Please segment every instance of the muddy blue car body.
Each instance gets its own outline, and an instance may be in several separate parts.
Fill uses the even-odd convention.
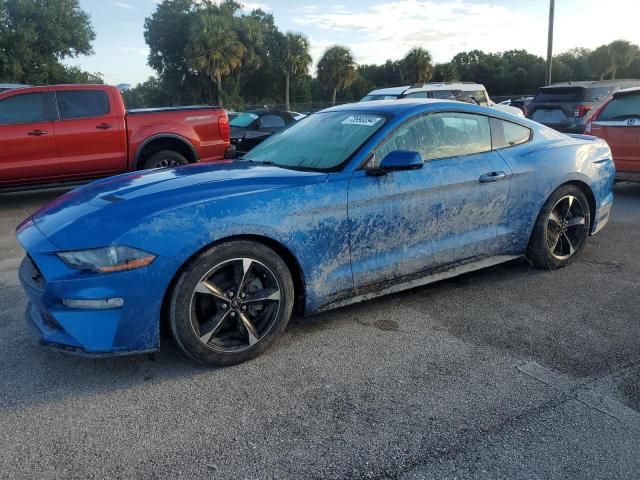
[[[133,173],[95,182],[69,192],[41,209],[21,224],[16,233],[27,254],[20,269],[21,281],[29,299],[28,319],[37,326],[42,343],[88,354],[117,354],[157,350],[160,345],[159,326],[178,273],[201,251],[224,240],[243,239],[265,244],[285,260],[296,287],[297,310],[306,315],[512,259],[526,254],[538,215],[553,191],[566,184],[578,186],[588,200],[590,213],[589,234],[595,234],[606,224],[613,199],[611,190],[615,173],[608,145],[594,138],[565,136],[531,121],[481,107],[454,102],[420,100],[363,103],[336,107],[309,117],[349,114],[337,125],[376,125],[376,129],[344,162],[324,169],[277,165],[250,159]],[[386,169],[370,164],[377,149],[412,119],[440,112],[455,112],[467,122],[465,115],[478,115],[527,129],[531,135],[518,144],[492,144],[482,152],[428,160],[422,166]],[[65,260],[59,253],[100,249],[123,246],[141,253],[140,267],[119,271],[100,271]]]

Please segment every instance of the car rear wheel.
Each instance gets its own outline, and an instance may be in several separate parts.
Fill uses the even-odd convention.
[[[552,269],[562,268],[569,264],[585,245],[590,230],[591,220],[591,214],[588,200],[582,190],[574,185],[564,185],[555,191],[546,202],[539,215],[529,244],[528,255],[533,264],[539,268]]]
[[[293,306],[294,290],[292,279],[286,264],[275,252],[262,244],[246,241],[235,241],[214,246],[200,255],[188,264],[180,276],[172,293],[169,316],[170,325],[176,342],[187,355],[202,364],[223,366],[237,364],[254,358],[267,349],[284,330],[290,318]]]
[[[160,151],[152,155],[144,162],[143,167],[145,169],[159,168],[174,167],[188,164],[189,162],[184,156],[177,152],[168,150]]]

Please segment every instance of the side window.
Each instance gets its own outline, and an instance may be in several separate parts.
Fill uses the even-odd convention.
[[[15,95],[0,101],[0,124],[5,125],[24,124],[29,123],[42,122],[47,120],[45,104],[45,95],[42,93],[30,93]]]
[[[454,91],[450,90],[436,90],[432,92],[433,98],[438,99],[457,100],[457,98]]]
[[[69,119],[96,117],[109,113],[109,101],[106,92],[97,90],[83,90],[81,91],[57,91],[56,95],[59,113],[62,120]]]
[[[428,92],[424,91],[420,92],[416,92],[410,93],[404,96],[403,98],[428,98]]]
[[[279,116],[275,115],[266,115],[261,118],[260,128],[264,129],[271,128],[284,128],[285,124],[284,120]]]
[[[528,128],[518,124],[494,118],[491,118],[491,131],[493,147],[495,149],[505,148],[522,144],[528,142],[531,137],[531,130]]]
[[[487,152],[491,150],[491,136],[488,117],[471,114],[452,112],[444,112],[425,115],[409,121],[397,129],[391,136],[376,152],[374,163],[375,167],[390,152],[394,150],[406,150],[419,152],[425,161]]]
[[[411,119],[406,122],[393,132],[389,138],[377,149],[373,162],[373,166],[377,167],[382,159],[389,153],[396,150],[402,150],[415,151],[420,153],[425,160],[425,155],[430,151],[433,144],[432,132],[429,129],[426,123],[426,116],[422,116]]]

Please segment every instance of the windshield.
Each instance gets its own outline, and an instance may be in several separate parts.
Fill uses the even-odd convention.
[[[378,94],[374,95],[367,95],[360,100],[360,102],[376,101],[381,100],[393,100],[397,99],[400,95],[390,94]]]
[[[366,141],[383,126],[386,120],[382,115],[354,112],[328,112],[314,114],[300,121],[289,128],[269,138],[257,146],[242,158],[252,161],[272,163],[279,166],[317,170],[321,171],[334,169],[344,162]]]
[[[551,87],[539,89],[534,99],[534,102],[581,102],[584,98],[586,89],[582,87]]]
[[[597,87],[595,88],[589,88],[586,94],[585,101],[592,102],[597,102],[605,100],[613,91],[613,87]]]
[[[230,125],[234,127],[247,127],[251,125],[258,117],[258,115],[251,113],[242,113],[237,116],[230,121]]]

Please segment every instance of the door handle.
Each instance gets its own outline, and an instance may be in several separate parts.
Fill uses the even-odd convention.
[[[29,130],[28,135],[33,136],[39,136],[46,135],[48,131],[44,131],[39,129],[35,129],[35,130],[30,131]]]
[[[97,129],[102,129],[104,130],[112,128],[112,124],[102,123],[96,126]]]
[[[481,183],[487,183],[494,182],[505,179],[508,175],[503,171],[494,171],[496,172],[491,172],[484,174],[480,176],[479,181]]]

